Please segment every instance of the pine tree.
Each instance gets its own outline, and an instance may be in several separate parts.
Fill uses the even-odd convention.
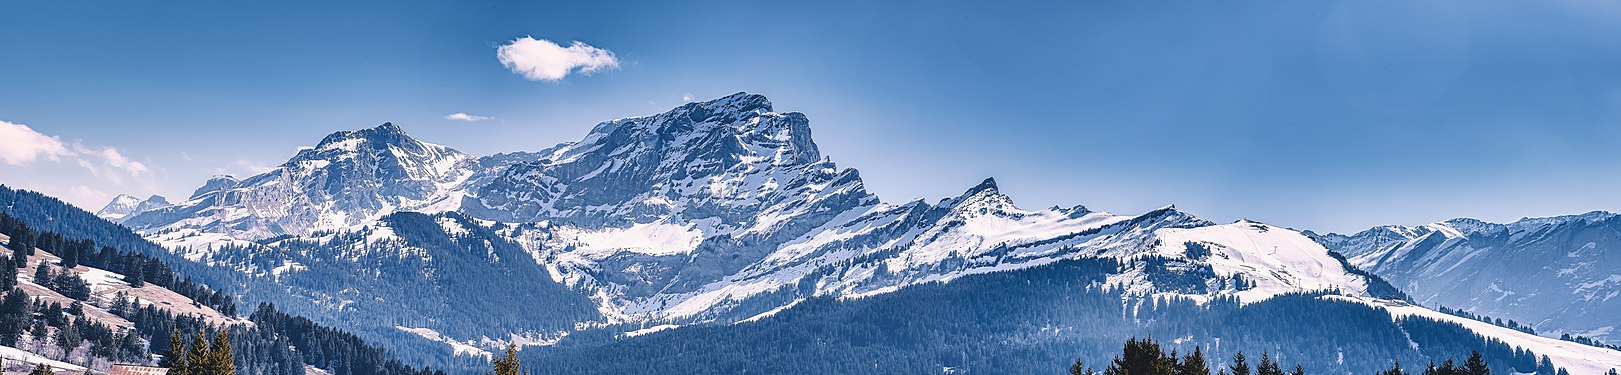
[[[1071,375],[1096,375],[1096,372],[1089,368],[1085,367],[1082,360],[1078,359],[1069,367],[1068,373]]]
[[[31,306],[28,300],[28,296],[18,288],[13,288],[0,299],[0,344],[14,347],[20,339],[22,332],[32,318],[31,311]]]
[[[49,287],[53,279],[53,275],[49,267],[44,260],[41,260],[36,268],[33,281],[37,284]]]
[[[76,325],[70,324],[61,328],[56,335],[56,345],[65,352],[72,352],[83,340],[81,333]]]
[[[130,256],[124,268],[125,281],[133,288],[139,288],[145,286],[144,271],[145,267],[140,257],[134,256]]]
[[[1557,375],[1557,371],[1553,365],[1550,359],[1547,355],[1543,355],[1538,364],[1536,370],[1536,374],[1541,375]]]
[[[41,321],[35,321],[30,330],[30,336],[35,340],[40,342],[48,336],[48,329],[45,323]]]
[[[185,357],[185,367],[187,375],[211,375],[210,360],[210,352],[207,338],[201,330],[199,330],[196,337],[191,343],[190,347]]]
[[[1477,351],[1472,351],[1471,355],[1466,361],[1463,367],[1464,373],[1470,375],[1490,375],[1490,371],[1483,359],[1482,355]]]
[[[1398,359],[1394,364],[1393,368],[1379,373],[1379,375],[1406,375],[1406,372],[1402,368]]]
[[[1116,357],[1104,372],[1108,375],[1122,375],[1126,374],[1139,375],[1171,375],[1176,365],[1171,357],[1166,355],[1159,344],[1151,338],[1141,339],[1132,338],[1128,340],[1124,346],[1122,355]]]
[[[132,333],[122,335],[118,342],[119,359],[140,358],[146,358],[145,350],[140,341],[138,334],[131,332]]]
[[[505,357],[494,361],[494,375],[522,375],[521,370],[521,365],[516,356],[517,350],[515,344],[510,344],[505,353]]]
[[[17,286],[18,269],[12,262],[11,258],[7,257],[0,257],[0,290],[9,290]]]
[[[1269,354],[1263,352],[1263,359],[1257,368],[1256,375],[1284,375],[1278,364],[1270,359]]]
[[[29,375],[53,375],[53,370],[49,367],[42,363],[36,365]]]
[[[109,312],[115,315],[123,317],[128,315],[128,311],[130,307],[130,303],[128,300],[128,294],[124,291],[119,291],[113,296],[113,300],[108,308]]]
[[[1242,352],[1235,354],[1233,364],[1228,367],[1228,373],[1232,375],[1251,375],[1251,370]]]
[[[13,250],[12,257],[14,264],[17,268],[25,268],[27,263],[26,260],[29,252],[26,248],[33,246],[27,240],[27,234],[25,229],[11,235],[11,240],[8,246]]]
[[[177,329],[172,331],[169,340],[170,345],[168,350],[163,355],[163,359],[159,362],[159,366],[169,368],[168,375],[191,375],[186,371],[188,367],[185,360],[186,350],[181,333]]]
[[[1196,346],[1194,352],[1184,357],[1179,364],[1176,373],[1179,375],[1209,375],[1209,369],[1201,348]]]
[[[215,341],[209,351],[209,357],[207,365],[208,371],[205,375],[235,375],[235,359],[226,332],[222,330],[216,335]]]
[[[1297,365],[1295,369],[1291,374],[1292,375],[1305,375],[1305,370],[1304,372],[1303,366]]]

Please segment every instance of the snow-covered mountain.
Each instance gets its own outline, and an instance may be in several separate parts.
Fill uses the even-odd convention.
[[[582,139],[538,151],[476,157],[412,138],[394,125],[334,133],[270,172],[238,180],[224,175],[211,180],[184,202],[132,214],[123,223],[192,260],[271,281],[274,290],[248,290],[243,295],[368,332],[404,332],[458,345],[550,342],[583,330],[605,329],[628,335],[636,328],[756,321],[813,298],[859,298],[986,273],[1029,269],[1077,259],[1105,259],[1118,265],[1099,285],[1136,298],[1171,297],[1190,300],[1253,303],[1286,293],[1325,292],[1366,301],[1387,301],[1405,298],[1381,278],[1368,274],[1301,232],[1248,220],[1219,225],[1169,206],[1138,215],[1120,215],[1082,207],[1023,209],[989,178],[958,196],[934,201],[886,202],[867,192],[856,169],[841,169],[818,151],[805,114],[776,111],[764,95],[741,93],[710,101],[690,103],[658,115],[614,120],[597,125]]]
[[[1591,212],[1586,214],[1543,218],[1528,218],[1504,225],[1471,219],[1457,219],[1421,226],[1382,226],[1347,236],[1334,234],[1317,236],[1320,241],[1348,256],[1352,263],[1390,280],[1424,305],[1442,305],[1531,325],[1540,332],[1576,334],[1613,342],[1621,335],[1621,250],[1621,215],[1605,212]]]
[[[164,197],[157,195],[153,195],[144,200],[134,196],[126,194],[120,194],[114,198],[106,205],[95,213],[97,216],[116,222],[130,216],[154,209],[171,205]]]
[[[433,204],[444,201],[459,185],[473,175],[478,162],[474,157],[447,147],[415,140],[390,122],[374,128],[330,134],[314,147],[302,150],[285,163],[268,172],[239,181],[226,177],[213,178],[198,190],[187,201],[137,214],[123,221],[129,227],[148,233],[166,232],[173,236],[184,236],[199,233],[219,234],[242,240],[257,240],[283,235],[306,235],[317,232],[351,228],[374,222],[384,215],[399,211],[431,210]]]

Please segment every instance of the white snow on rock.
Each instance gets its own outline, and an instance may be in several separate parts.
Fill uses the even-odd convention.
[[[1254,287],[1232,292],[1244,302],[1253,302],[1290,292],[1331,290],[1351,295],[1367,295],[1367,279],[1348,271],[1340,261],[1328,255],[1328,249],[1296,231],[1246,220],[1230,224],[1182,229],[1163,229],[1155,233],[1160,245],[1152,254],[1170,257],[1189,257],[1189,244],[1206,249],[1210,252],[1197,259],[1211,266],[1215,273],[1222,276],[1240,275],[1245,280],[1253,283]]]

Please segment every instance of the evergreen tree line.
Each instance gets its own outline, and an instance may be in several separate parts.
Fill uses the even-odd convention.
[[[104,324],[86,318],[84,306],[76,300],[66,308],[55,302],[46,304],[44,300],[33,300],[19,288],[13,288],[0,297],[0,345],[29,349],[55,359],[89,365],[98,358],[110,361],[144,361],[147,355],[143,340],[137,335],[116,330]]]
[[[1562,340],[1598,347],[1621,351],[1621,345],[1616,345],[1608,344],[1592,338],[1578,335],[1572,335],[1568,333],[1562,333],[1560,339]]]
[[[82,265],[101,269],[121,275],[133,287],[139,287],[149,283],[166,288],[205,306],[210,307],[226,315],[235,315],[237,311],[235,300],[228,294],[214,290],[193,281],[188,277],[179,277],[168,264],[143,254],[121,251],[110,246],[97,246],[92,239],[70,239],[62,234],[50,231],[37,230],[19,218],[0,211],[0,233],[11,237],[7,246],[12,250],[11,265],[16,268],[28,267],[28,258],[34,254],[36,248],[49,251],[61,258],[61,267],[66,270]],[[76,295],[88,296],[88,287],[83,292],[68,296],[79,299]],[[63,287],[72,286],[65,283]]]
[[[1083,360],[1077,359],[1068,369],[1069,375],[1211,375],[1213,365],[1205,358],[1202,347],[1195,346],[1192,352],[1185,355],[1179,355],[1174,347],[1168,351],[1157,340],[1132,338],[1126,341],[1120,353],[1115,355],[1103,371],[1099,372],[1085,365]],[[1267,353],[1263,353],[1260,362],[1252,367],[1245,355],[1240,351],[1224,366],[1215,366],[1214,374],[1227,375],[1302,375],[1308,373],[1303,366],[1296,365],[1289,371],[1285,371],[1286,366],[1275,360]],[[1416,374],[1429,375],[1491,375],[1492,371],[1479,351],[1473,351],[1461,365],[1448,358],[1439,364],[1431,361],[1427,367]],[[1402,375],[1415,374],[1403,369],[1398,359],[1390,369],[1379,371],[1378,375]],[[1610,370],[1611,375],[1615,375],[1615,370]]]
[[[172,330],[170,336],[170,349],[164,353],[159,366],[169,368],[168,374],[177,375],[235,375],[237,365],[227,333],[223,331],[217,333],[214,341],[210,342],[201,330],[194,339],[184,343],[179,330]]]
[[[391,358],[385,350],[368,344],[357,336],[341,330],[320,325],[306,318],[287,314],[276,309],[273,304],[264,303],[248,318],[261,330],[272,331],[287,337],[292,346],[297,347],[305,362],[314,366],[332,371],[336,375],[361,375],[384,374],[415,375],[443,375],[443,372],[425,368],[419,370]]]
[[[1537,334],[1534,328],[1527,325],[1523,325],[1512,319],[1506,321],[1500,318],[1494,318],[1482,315],[1475,314],[1459,309],[1454,309],[1444,306],[1437,306],[1436,311],[1448,314],[1479,321],[1501,327],[1512,329],[1529,334],[1535,335]]]
[[[222,334],[229,340],[233,372],[254,375],[301,375],[306,372],[300,353],[287,339],[272,332],[245,325],[234,325],[223,328],[194,315],[176,315],[167,310],[151,304],[140,306],[133,304],[120,304],[116,303],[109,311],[134,323],[136,333],[148,340],[151,351],[163,353],[162,365],[186,364],[179,369],[199,370],[209,367],[200,362],[188,360],[186,353],[203,349],[216,356],[223,351],[211,349],[218,344],[198,339],[213,336],[218,341]],[[200,355],[194,357],[216,361],[211,365],[218,370],[218,359]],[[193,371],[186,375],[202,375],[211,373]],[[199,342],[204,343],[203,348],[197,348]],[[186,337],[200,338],[186,341]]]
[[[1106,287],[1108,277],[1129,266],[1107,258],[1068,260],[1033,268],[968,276],[946,283],[923,284],[888,293],[855,299],[810,298],[772,316],[741,324],[691,326],[628,338],[617,335],[638,327],[609,327],[576,331],[553,346],[527,348],[517,354],[527,363],[545,363],[548,371],[573,374],[616,374],[646,372],[698,374],[772,373],[892,374],[897,373],[938,373],[943,367],[969,373],[1040,373],[1067,368],[1080,354],[1100,372],[1128,337],[1167,337],[1186,338],[1160,344],[1181,356],[1195,352],[1224,367],[1239,353],[1262,355],[1284,372],[1292,372],[1296,365],[1314,373],[1369,374],[1389,369],[1395,359],[1404,364],[1424,363],[1433,358],[1466,358],[1476,350],[1496,374],[1536,373],[1541,361],[1538,354],[1479,334],[1453,322],[1417,317],[1394,319],[1387,310],[1361,303],[1322,297],[1321,293],[1286,294],[1254,303],[1242,303],[1230,297],[1198,302],[1182,298],[1140,298]],[[1144,275],[1154,280],[1175,280],[1175,275]],[[1247,359],[1254,372],[1258,356]],[[1152,267],[1178,273],[1177,267]]]
[[[330,371],[335,375],[445,375],[442,371],[424,368],[419,370],[390,358],[386,352],[340,330],[315,324],[307,319],[288,315],[267,304],[261,306],[248,320],[255,324],[220,327],[193,315],[174,315],[170,311],[149,305],[108,309],[134,323],[138,332],[149,339],[153,350],[165,352],[163,366],[179,364],[188,371],[180,375],[213,375],[222,373],[205,370],[211,368],[220,369],[223,353],[231,353],[235,371],[242,374],[263,375],[303,375],[305,364]],[[228,352],[217,343],[228,339]],[[216,337],[212,344],[204,338],[210,336]],[[188,342],[184,337],[196,337]]]
[[[88,284],[76,273],[65,268],[63,272],[55,273],[45,261],[41,260],[35,270],[33,276],[34,283],[43,286],[64,296],[75,300],[75,302],[89,300],[91,296],[91,291]],[[0,265],[9,265],[12,261],[8,258],[0,260]]]

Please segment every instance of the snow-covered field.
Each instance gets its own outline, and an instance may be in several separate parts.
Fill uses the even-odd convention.
[[[59,361],[49,359],[20,349],[7,346],[0,346],[0,360],[2,360],[9,366],[14,363],[25,363],[30,366],[38,364],[44,364],[52,368],[57,371],[72,371],[83,372],[87,370],[85,367]]]
[[[1499,339],[1510,345],[1524,348],[1532,351],[1539,355],[1546,355],[1556,366],[1566,368],[1572,374],[1602,374],[1611,369],[1621,369],[1621,351],[1602,348],[1530,334],[1470,319],[1447,314],[1403,302],[1359,297],[1335,296],[1325,296],[1324,298],[1352,301],[1382,308],[1389,312],[1393,318],[1416,316],[1457,323],[1481,335]]]

